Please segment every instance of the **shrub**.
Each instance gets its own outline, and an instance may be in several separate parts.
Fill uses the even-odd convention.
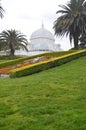
[[[14,70],[10,72],[10,76],[11,78],[14,77],[19,77],[28,75],[36,73],[47,69],[61,65],[73,60],[78,58],[82,56],[85,56],[86,55],[86,51],[79,51],[72,53],[65,56],[65,55],[60,57],[51,59],[51,60],[38,63],[37,63],[33,65],[31,65],[24,67],[16,69],[14,69]]]
[[[5,57],[1,56],[0,55],[1,59],[5,58],[7,61],[0,62],[0,68],[7,67],[8,66],[17,64],[26,60],[32,59],[37,57],[46,56],[58,57],[64,55],[71,53],[74,53],[76,51],[64,51],[60,52],[50,52],[37,55],[31,56],[25,56],[20,58],[14,59],[13,57],[13,61],[11,56],[11,58],[9,57]],[[12,60],[8,60],[7,60],[8,59],[10,59]]]

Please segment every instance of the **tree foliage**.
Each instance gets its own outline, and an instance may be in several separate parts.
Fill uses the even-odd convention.
[[[85,34],[81,36],[80,39],[80,43],[79,47],[83,49],[86,49],[86,34]]]
[[[82,34],[86,33],[86,4],[85,0],[71,0],[65,5],[60,5],[60,6],[62,9],[56,12],[57,14],[61,13],[62,15],[58,17],[56,21],[54,23],[54,27],[53,27],[55,31],[55,34],[58,36],[62,36],[66,35],[67,37],[69,34],[70,44],[73,40],[74,44],[74,48],[77,49],[78,49],[78,46],[79,38]]]
[[[2,6],[1,7],[1,2],[0,4],[0,17],[3,18],[4,14],[4,10]]]
[[[27,51],[28,51],[27,46],[28,42],[25,36],[25,34],[24,36],[21,32],[14,30],[10,29],[12,30],[7,30],[2,32],[1,34],[0,32],[0,39],[1,49],[5,50],[9,50],[10,51],[10,55],[14,55],[16,49],[17,50],[21,48],[26,50]]]

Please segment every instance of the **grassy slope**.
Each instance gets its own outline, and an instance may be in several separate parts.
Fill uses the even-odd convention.
[[[0,130],[52,130],[86,130],[86,57],[83,57],[79,59],[58,67],[36,74],[21,78],[17,79],[1,79],[0,77]]]

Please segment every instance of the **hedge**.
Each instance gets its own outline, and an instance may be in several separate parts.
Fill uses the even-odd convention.
[[[15,69],[10,72],[10,77],[12,78],[26,76],[32,74],[37,73],[41,71],[46,70],[50,68],[52,68],[66,63],[73,60],[78,58],[82,56],[86,56],[86,51],[76,51],[78,52],[71,53],[67,55],[62,56],[60,57],[51,59],[51,60],[38,63],[34,64],[35,65],[31,65],[24,67]]]
[[[0,68],[7,67],[8,66],[15,65],[26,60],[32,59],[37,57],[46,56],[51,56],[55,57],[53,56],[57,57],[71,53],[76,52],[74,51],[63,51],[61,52],[50,52],[37,55],[31,56],[24,56],[24,57],[11,60],[7,60],[3,62],[0,62]],[[2,56],[1,57],[2,59]]]

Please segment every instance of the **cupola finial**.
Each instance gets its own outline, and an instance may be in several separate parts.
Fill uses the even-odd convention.
[[[44,28],[44,21],[42,19],[42,28]]]

